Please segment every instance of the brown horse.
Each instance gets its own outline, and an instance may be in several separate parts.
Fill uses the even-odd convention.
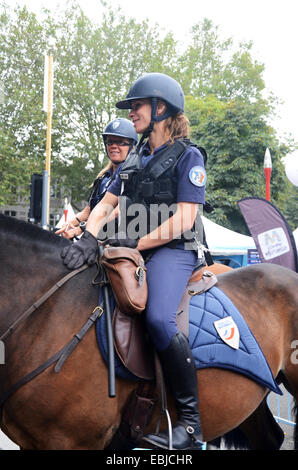
[[[52,366],[21,387],[6,400],[3,406],[1,428],[3,432],[23,449],[106,449],[118,429],[127,399],[136,386],[135,382],[116,378],[116,398],[108,398],[108,379],[107,368],[98,350],[94,328],[90,328],[78,346],[69,357],[59,373],[54,373]],[[260,345],[275,377],[279,377],[296,400],[298,395],[298,371],[293,346],[298,337],[298,277],[296,273],[277,266],[264,264],[235,270],[218,275],[218,287],[224,291],[239,309]],[[74,276],[52,295],[5,338],[5,364],[0,366],[0,395],[64,346],[82,326],[97,305],[98,289],[91,283],[97,271],[95,265]],[[0,338],[15,321],[25,311],[68,272],[61,262],[60,251],[69,242],[30,224],[0,215],[0,254],[1,266],[0,281],[1,285],[0,304]],[[239,426],[250,442],[251,448],[266,448],[267,437],[262,435],[260,424],[264,425],[268,411],[265,407],[264,400],[268,391],[250,379],[234,372],[220,369],[203,369],[198,372],[200,410],[204,441],[211,441],[231,431]],[[159,413],[157,408],[145,432],[154,431]],[[169,410],[174,419],[173,405],[169,396]]]

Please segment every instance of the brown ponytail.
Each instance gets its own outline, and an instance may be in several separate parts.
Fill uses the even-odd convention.
[[[175,140],[181,138],[188,138],[190,134],[189,120],[188,119],[184,114],[180,113],[172,117],[167,118],[165,122],[166,126],[170,133],[170,138],[172,144]]]

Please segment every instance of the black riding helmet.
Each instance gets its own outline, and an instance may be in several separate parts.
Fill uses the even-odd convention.
[[[170,76],[160,73],[149,73],[142,76],[133,83],[125,99],[116,103],[116,107],[120,109],[131,109],[131,102],[134,100],[147,98],[151,99],[152,106],[151,119],[150,125],[144,135],[148,136],[153,128],[154,122],[161,121],[180,112],[184,114],[184,94],[182,89],[178,82]],[[164,114],[160,116],[156,116],[156,111],[158,99],[162,99],[166,104],[166,110]]]
[[[123,118],[116,118],[107,124],[102,135],[104,142],[106,150],[107,156],[108,154],[106,146],[106,140],[108,135],[112,135],[126,138],[130,140],[131,144],[129,148],[129,152],[131,151],[132,147],[138,143],[138,135],[135,130],[134,126],[130,120]]]

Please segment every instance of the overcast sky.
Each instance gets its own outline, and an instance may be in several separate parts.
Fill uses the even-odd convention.
[[[253,52],[253,58],[265,64],[265,70],[264,77],[267,89],[271,91],[285,102],[279,109],[280,119],[276,119],[273,124],[281,136],[285,133],[290,134],[298,141],[297,105],[298,101],[298,62],[297,57],[298,35],[297,21],[298,17],[298,0],[184,0],[180,2],[173,0],[113,0],[112,5],[120,5],[123,11],[139,20],[149,18],[152,23],[158,23],[165,32],[170,30],[179,41],[186,41],[190,30],[191,26],[205,17],[210,18],[215,24],[219,26],[222,37],[232,37],[236,44],[244,40],[252,40],[254,45]],[[53,9],[57,5],[66,4],[66,0],[5,0],[9,5],[26,4],[29,9],[36,12],[43,6]],[[95,20],[100,18],[102,8],[99,0],[79,0],[80,5],[88,16]]]

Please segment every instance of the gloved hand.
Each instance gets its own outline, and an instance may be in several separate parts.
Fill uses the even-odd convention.
[[[90,266],[95,262],[98,251],[98,243],[96,238],[89,232],[86,229],[79,241],[71,245],[64,248],[61,253],[61,257],[63,258],[63,263],[70,269],[76,269],[82,266],[86,261]]]
[[[105,245],[109,245],[115,247],[123,247],[136,248],[138,244],[138,240],[134,239],[132,239],[123,234],[118,233],[120,234],[115,235],[115,238],[112,238],[107,240],[102,244]]]

